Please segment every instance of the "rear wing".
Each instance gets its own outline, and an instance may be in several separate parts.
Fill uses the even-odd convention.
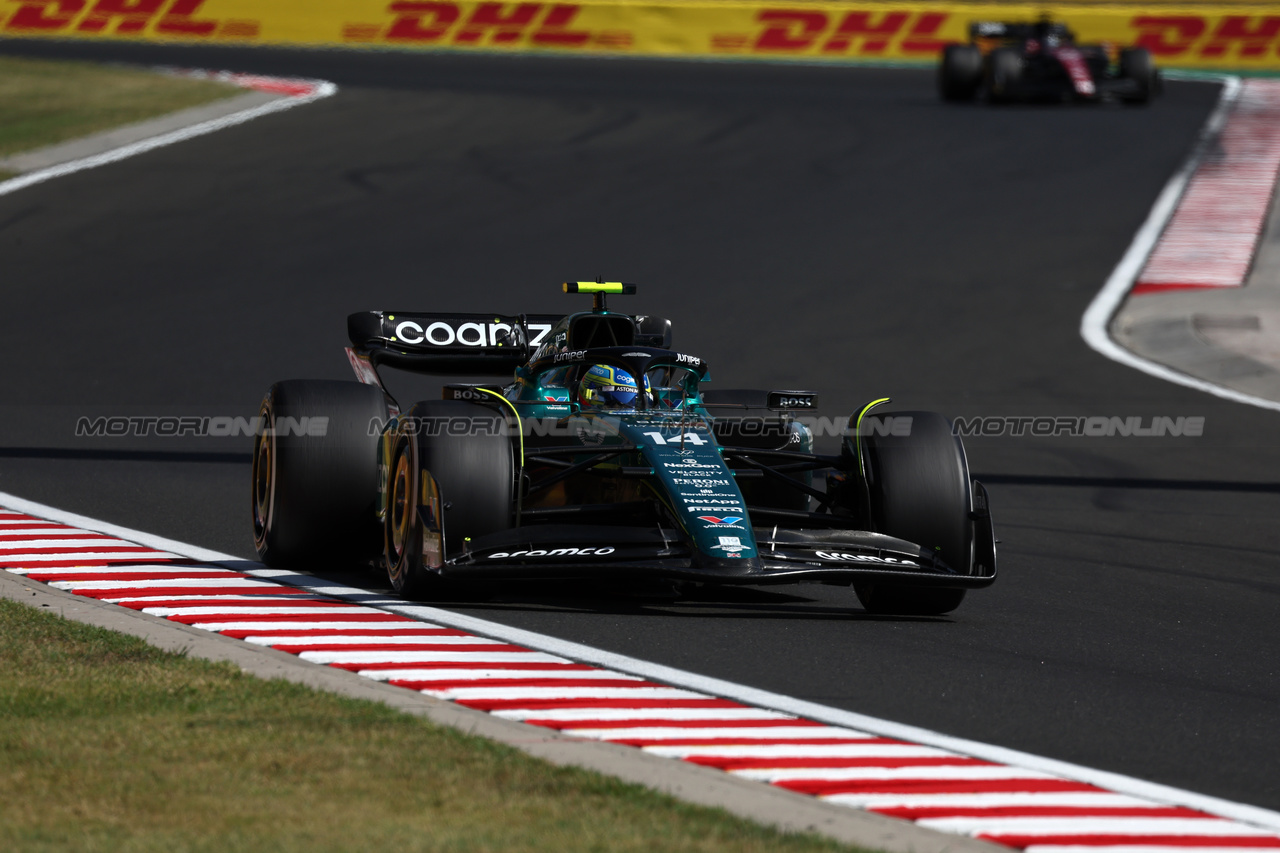
[[[986,39],[1023,39],[1031,37],[1032,25],[1020,22],[976,21],[970,24],[969,31],[971,40]]]
[[[974,42],[985,41],[1021,41],[1031,39],[1043,39],[1052,37],[1071,42],[1075,42],[1075,35],[1066,25],[1045,19],[1036,22],[982,21],[971,22],[969,29],[970,40]]]
[[[413,372],[444,375],[493,375],[508,374],[527,361],[531,352],[540,345],[563,315],[529,314],[518,315],[394,312],[368,311],[348,315],[348,337],[352,345],[351,359],[365,362],[375,368],[383,364]]]

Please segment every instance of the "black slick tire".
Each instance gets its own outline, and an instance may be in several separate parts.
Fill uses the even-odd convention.
[[[1147,48],[1129,48],[1121,51],[1120,58],[1120,77],[1133,82],[1134,87],[1132,91],[1121,98],[1122,102],[1129,105],[1144,105],[1148,103],[1158,87],[1158,79],[1153,58]]]
[[[956,44],[944,47],[938,70],[938,80],[939,94],[944,101],[955,102],[971,101],[975,98],[982,83],[983,62],[981,52],[976,46]]]
[[[327,567],[358,567],[377,559],[381,545],[381,532],[377,517],[379,433],[389,414],[382,389],[350,381],[290,380],[272,385],[258,410],[260,419],[254,444],[252,482],[252,511],[255,547],[261,561],[274,568]]]
[[[431,507],[423,507],[424,475],[429,475],[437,487],[442,523],[444,560],[467,551],[471,540],[509,528],[513,520],[515,488],[515,460],[505,418],[487,407],[462,401],[428,401],[419,403],[406,412],[394,437],[389,471],[387,510],[384,525],[384,557],[391,586],[403,597],[422,600],[448,600],[477,591],[477,586],[448,581],[436,570],[424,564],[424,513],[431,514]]]
[[[974,562],[974,539],[972,486],[964,450],[959,438],[952,435],[950,421],[934,412],[892,412],[883,417],[911,418],[910,435],[868,435],[865,445],[869,472],[872,519],[877,531],[915,543],[939,555],[946,564],[961,574],[972,574]],[[952,611],[961,604],[966,590],[879,581],[855,584],[859,600],[867,611],[878,614],[938,615]]]
[[[987,57],[985,79],[987,98],[991,103],[1002,104],[1010,103],[1016,100],[1022,75],[1022,59],[1016,50],[1004,46],[993,50]]]

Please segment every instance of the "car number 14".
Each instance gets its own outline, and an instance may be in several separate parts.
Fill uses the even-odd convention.
[[[674,436],[669,439],[664,438],[660,432],[654,431],[647,431],[642,434],[651,438],[655,445],[662,446],[669,444],[679,444],[684,443],[696,446],[701,446],[707,443],[699,434],[690,432],[683,434],[682,438]]]

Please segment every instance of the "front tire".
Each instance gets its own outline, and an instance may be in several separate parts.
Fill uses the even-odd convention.
[[[252,512],[255,547],[261,561],[274,568],[296,568],[315,563],[356,567],[377,559],[382,541],[377,516],[379,431],[389,415],[386,400],[381,389],[349,381],[292,380],[275,383],[268,391],[259,410],[260,423],[254,442],[252,481]]]
[[[1158,78],[1153,59],[1149,51],[1144,48],[1130,48],[1120,51],[1120,78],[1131,80],[1135,85],[1135,91],[1122,98],[1123,103],[1133,105],[1146,105],[1158,87]]]
[[[439,564],[468,550],[473,539],[511,527],[515,492],[515,463],[505,418],[487,407],[462,401],[429,401],[416,404],[406,413],[396,434],[389,472],[388,501],[384,530],[384,555],[390,584],[403,597],[430,600],[445,600],[457,596],[465,587],[441,577]],[[433,520],[434,530],[424,523],[424,515]]]
[[[895,422],[911,417],[910,435],[868,435],[865,445],[870,485],[871,515],[876,531],[912,542],[938,555],[949,566],[964,576],[974,573],[974,535],[972,486],[963,446],[946,418],[934,412],[900,412],[891,414]],[[939,615],[957,609],[965,595],[965,590],[876,581],[854,585],[859,599],[866,610],[876,614]]]
[[[1022,60],[1017,50],[1007,48],[997,48],[990,53],[987,60],[986,75],[987,96],[990,102],[999,104],[1010,103],[1016,99],[1022,75]]]

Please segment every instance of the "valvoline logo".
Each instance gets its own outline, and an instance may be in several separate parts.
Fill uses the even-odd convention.
[[[723,527],[737,526],[743,519],[742,517],[730,516],[723,516],[703,515],[696,518],[714,526]]]

